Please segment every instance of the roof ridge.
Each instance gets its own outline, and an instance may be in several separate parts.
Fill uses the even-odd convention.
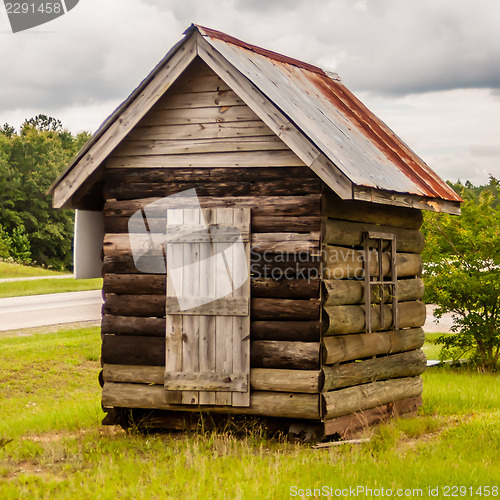
[[[233,44],[263,56],[283,63],[292,65],[324,76],[328,76],[322,68],[279,53],[245,42],[226,33],[196,24],[192,24],[185,33],[189,32],[191,29],[196,28],[204,36],[217,39],[228,43]]]

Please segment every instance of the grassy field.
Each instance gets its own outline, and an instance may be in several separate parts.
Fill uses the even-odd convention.
[[[0,283],[0,298],[34,295],[57,293],[102,289],[102,279],[97,279],[77,280],[73,278],[64,278],[62,279],[44,279],[29,281],[20,281],[16,282]]]
[[[103,416],[99,402],[100,392],[98,384],[100,335],[97,327],[32,335],[0,334],[1,363],[0,372],[0,498],[92,498],[103,499],[198,498],[203,499],[314,498],[306,489],[331,487],[335,498],[335,488],[372,488],[374,492],[384,489],[408,489],[403,498],[428,498],[430,488],[440,488],[437,497],[444,498],[445,486],[463,486],[476,497],[479,487],[500,486],[500,375],[479,375],[467,370],[433,369],[425,374],[424,406],[419,417],[393,422],[368,433],[372,440],[367,444],[315,450],[308,446],[266,439],[257,426],[240,438],[228,434],[152,435],[126,434],[120,430],[99,426]],[[359,498],[370,498],[376,495],[356,490]],[[338,498],[350,498],[346,493]]]
[[[70,274],[72,273],[66,272],[59,272],[37,267],[25,266],[18,264],[9,263],[0,261],[0,279],[17,278],[27,277],[50,276],[56,276],[61,275]]]

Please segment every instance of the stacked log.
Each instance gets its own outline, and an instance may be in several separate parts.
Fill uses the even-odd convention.
[[[322,197],[322,213],[325,218],[322,226],[324,277],[322,284],[323,324],[322,348],[323,398],[323,419],[337,423],[330,425],[325,424],[325,433],[338,432],[342,425],[352,425],[356,420],[352,415],[365,414],[376,420],[380,415],[388,415],[384,405],[401,402],[402,407],[415,409],[415,401],[420,401],[422,385],[419,375],[426,369],[426,359],[421,349],[424,341],[422,326],[425,321],[425,307],[421,300],[425,291],[421,277],[422,267],[421,253],[424,246],[423,235],[418,231],[423,219],[421,213],[413,209],[377,206],[361,202],[343,201],[327,191]],[[396,241],[396,255],[391,256],[390,241],[384,241],[379,256],[379,242],[374,239],[367,240],[370,251],[370,279],[378,282],[391,281],[393,274],[392,265],[396,266],[397,286],[378,284],[371,286],[369,292],[364,278],[365,264],[364,236],[367,232],[392,234]],[[393,294],[397,297],[399,329],[394,328]],[[366,293],[370,293],[370,316],[366,315]],[[371,333],[366,333],[368,316],[371,318]]]

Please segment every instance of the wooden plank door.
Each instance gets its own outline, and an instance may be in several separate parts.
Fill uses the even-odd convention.
[[[168,402],[195,405],[250,406],[250,295],[250,210],[238,208],[190,209],[167,210],[167,240],[166,355],[165,386]]]

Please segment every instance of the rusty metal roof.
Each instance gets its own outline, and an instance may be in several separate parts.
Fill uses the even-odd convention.
[[[247,78],[295,124],[355,185],[366,187],[458,202],[462,199],[420,158],[378,118],[371,112],[334,76],[330,76],[320,68],[244,42],[221,32],[193,24],[186,33],[197,29],[217,52]]]

